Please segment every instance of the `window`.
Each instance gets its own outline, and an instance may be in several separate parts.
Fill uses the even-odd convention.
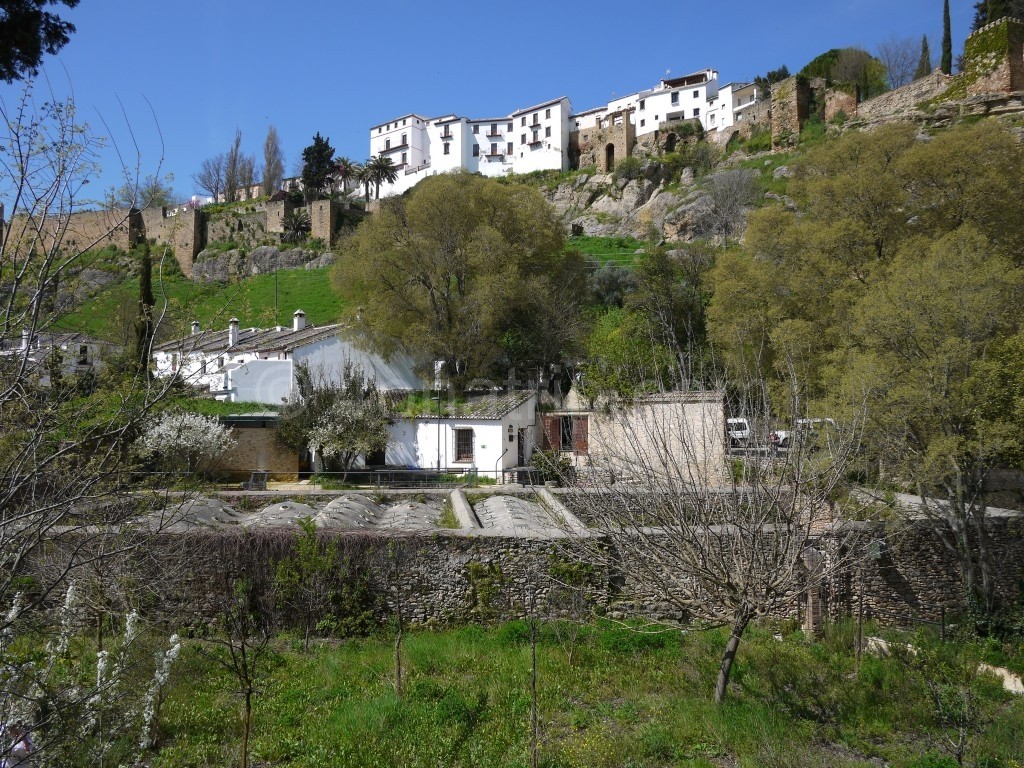
[[[479,157],[479,152],[480,148],[479,145],[475,144],[473,146],[473,151],[472,153],[473,157]]]
[[[491,124],[491,134],[494,135],[498,133],[497,124]]]
[[[639,102],[639,110],[644,110],[645,108],[645,99],[641,99]]]
[[[640,127],[644,127],[646,121],[643,119],[641,119],[640,122]]]
[[[693,93],[693,97],[695,98],[699,98],[699,90],[694,90]]]
[[[473,134],[476,135],[479,133],[479,127],[478,125],[474,125],[473,128]]]
[[[551,128],[546,126],[545,131],[545,136],[546,138],[551,136]]]
[[[693,117],[699,117],[700,113],[700,109],[696,107],[693,111]]]
[[[514,147],[513,142],[512,143],[511,141],[507,143],[507,149],[506,154],[508,155],[512,155],[514,151]]]
[[[671,95],[671,106],[679,106],[679,93],[674,91]]]
[[[402,124],[404,127],[407,123],[407,120],[405,119],[403,119]]]
[[[548,109],[545,110],[545,119],[550,119],[551,115],[551,111],[549,107]]]
[[[526,118],[524,115],[521,119],[521,125],[524,126],[526,125]]]
[[[588,453],[588,417],[564,415],[553,417],[558,419],[558,433],[559,441],[558,450],[564,452]]]
[[[391,145],[391,141],[390,139],[386,139],[385,149],[390,149]]]
[[[474,458],[474,452],[473,429],[455,429],[455,462],[472,462]]]
[[[407,134],[403,133],[401,136],[401,145],[403,145],[407,144]]]
[[[449,155],[450,153],[450,149],[451,145],[449,143],[445,143],[444,145],[443,152],[444,155]]]
[[[539,134],[537,130],[532,131],[532,143],[539,143]]]
[[[402,151],[401,156],[401,164],[404,164],[403,165],[407,163],[407,153]]]
[[[511,122],[510,121],[507,125],[507,131],[511,132],[513,129],[513,123]]]
[[[497,145],[498,147],[497,143],[491,143],[490,148],[490,155],[493,156],[497,156],[498,154]]]
[[[87,345],[80,345],[78,352],[78,365],[89,365],[89,353]]]
[[[521,144],[526,144],[526,134],[522,134],[521,137]]]

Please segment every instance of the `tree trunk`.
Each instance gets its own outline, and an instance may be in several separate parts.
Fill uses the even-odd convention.
[[[530,623],[531,667],[531,720],[530,724],[531,768],[538,768],[539,715],[537,681],[537,647],[536,618],[531,616]]]
[[[715,692],[715,702],[719,707],[723,703],[734,659],[742,636],[750,620],[749,616],[743,615],[738,618],[734,624],[721,661]]]
[[[242,768],[248,768],[248,748],[250,731],[252,700],[252,689],[250,688],[245,691],[244,698],[243,729],[242,756]]]

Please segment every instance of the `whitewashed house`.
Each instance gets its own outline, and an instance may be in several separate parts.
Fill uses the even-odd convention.
[[[536,413],[536,393],[532,391],[512,390],[470,394],[451,401],[443,394],[437,410],[428,409],[414,415],[398,417],[390,429],[391,435],[386,454],[386,463],[392,466],[470,472],[500,480],[513,468],[528,465],[535,443]]]
[[[27,329],[23,329],[19,337],[0,340],[0,358],[20,364],[24,362],[26,369],[37,375],[42,386],[49,386],[51,372],[58,369],[62,375],[80,375],[100,372],[106,363],[122,351],[117,345],[79,333],[69,332],[38,332],[33,334]]]
[[[561,97],[501,117],[469,118],[452,114],[431,118],[416,114],[409,114],[372,127],[370,131],[370,155],[390,157],[399,173],[397,182],[381,185],[380,196],[389,196],[406,191],[427,176],[458,170],[478,172],[491,178],[540,170],[569,170],[570,105],[569,98]]]
[[[177,375],[188,384],[209,389],[219,399],[237,402],[254,402],[279,405],[295,396],[297,370],[304,365],[313,376],[338,383],[347,364],[360,367],[366,375],[375,377],[381,391],[422,389],[425,385],[415,373],[413,360],[407,355],[396,353],[389,361],[361,349],[342,337],[343,325],[314,326],[306,324],[304,311],[294,312],[292,328],[240,329],[238,320],[233,318],[225,331],[201,331],[198,323],[192,323],[192,335],[158,345],[153,354],[156,376],[163,377]]]
[[[757,101],[758,93],[756,85],[752,83],[740,83],[732,82],[720,87],[716,97],[709,99],[706,129],[710,131],[725,132],[749,119],[749,112]]]

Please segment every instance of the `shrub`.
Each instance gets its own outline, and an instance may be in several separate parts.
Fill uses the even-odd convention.
[[[639,178],[643,164],[643,162],[640,158],[631,156],[622,159],[616,164],[613,177],[617,180],[621,179],[632,180]]]

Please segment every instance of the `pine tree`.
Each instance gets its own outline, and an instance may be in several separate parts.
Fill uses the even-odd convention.
[[[932,69],[931,63],[930,52],[927,37],[925,34],[922,38],[922,43],[920,59],[914,74],[914,79],[916,80],[926,76],[931,73]]]
[[[334,150],[331,146],[328,139],[323,138],[318,132],[313,139],[313,143],[302,151],[303,168],[301,177],[307,202],[319,199],[322,194],[329,194],[333,180],[334,164],[333,160]]]
[[[951,29],[949,0],[945,0],[944,5],[942,51],[940,67],[943,73],[950,75],[952,68],[952,52]]]

